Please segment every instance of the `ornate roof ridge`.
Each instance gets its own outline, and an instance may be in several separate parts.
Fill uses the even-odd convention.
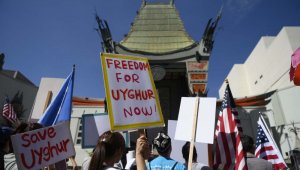
[[[160,3],[155,2],[150,3],[142,3],[141,7],[135,19],[127,36],[118,44],[121,48],[136,52],[154,54],[167,54],[188,49],[188,48],[196,43],[188,34],[185,29],[182,20],[181,20],[178,12],[175,7],[172,3]]]

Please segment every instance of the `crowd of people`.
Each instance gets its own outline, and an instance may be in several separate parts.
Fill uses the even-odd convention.
[[[135,146],[135,154],[133,162],[128,161],[127,167],[132,170],[136,169],[140,170],[153,169],[151,170],[160,169],[177,169],[175,170],[187,169],[187,163],[185,164],[181,163],[170,158],[171,150],[172,152],[171,138],[166,134],[160,131],[154,141],[152,142],[157,154],[155,154],[151,151],[149,142],[145,135],[141,135],[137,140]],[[122,135],[118,132],[105,131],[99,138],[97,144],[94,149],[91,157],[83,162],[82,169],[85,170],[97,170],[101,169],[106,170],[120,169],[124,169],[126,167],[121,163],[121,159],[125,152],[125,141]],[[36,123],[20,123],[19,126],[14,129],[8,128],[1,128],[0,134],[1,140],[0,144],[1,148],[1,160],[0,169],[11,170],[18,170],[16,159],[14,154],[10,136],[15,134],[22,133],[38,129],[44,127],[40,124]],[[189,147],[187,142],[182,148],[183,156],[187,161],[188,157]],[[61,169],[53,166],[48,166],[43,169]],[[74,157],[70,157],[71,162],[77,166]],[[197,156],[196,150],[193,154]],[[78,169],[77,167],[73,167],[74,170]]]
[[[183,170],[187,169],[187,165],[189,154],[189,147],[190,145],[188,141],[182,148],[182,153],[186,163],[181,163],[175,160],[170,157],[172,150],[171,138],[166,134],[160,131],[155,138],[152,143],[155,149],[155,152],[151,151],[150,146],[146,137],[147,136],[142,135],[137,139],[135,151],[135,157],[131,160],[127,160],[127,164],[125,167],[121,162],[121,158],[125,151],[125,142],[123,136],[118,132],[113,132],[107,131],[100,136],[97,144],[90,159],[86,159],[83,163],[82,168],[84,170],[97,170],[101,169],[105,170],[124,169],[135,170],[163,170],[161,169],[170,170]],[[193,163],[193,169],[206,170],[210,169],[206,164],[197,163],[197,152],[194,146]]]
[[[190,146],[190,142],[186,142],[182,147],[182,155],[186,163],[181,163],[171,158],[172,146],[171,139],[165,132],[159,132],[152,142],[155,151],[151,150],[150,144],[145,135],[140,135],[136,142],[134,152],[135,152],[135,156],[133,160],[127,160],[127,165],[125,166],[121,159],[126,152],[125,141],[122,135],[118,132],[105,131],[99,138],[96,146],[90,158],[84,161],[82,165],[82,170],[114,170],[118,169],[141,170],[183,170],[188,169],[188,165]],[[2,128],[0,132],[1,142],[0,141],[1,151],[1,160],[0,169],[14,170],[18,169],[15,157],[9,136],[15,134],[22,133],[44,127],[37,123],[21,123],[15,130]],[[265,160],[259,159],[253,155],[255,148],[254,142],[252,138],[244,134],[241,139],[246,156],[248,169],[254,170],[259,169],[264,169],[269,170],[273,169],[271,163]],[[211,168],[207,165],[197,162],[197,149],[194,147],[192,158],[192,163],[191,170],[210,170]],[[70,157],[74,170],[78,169],[74,157]],[[53,169],[48,167],[44,169]]]

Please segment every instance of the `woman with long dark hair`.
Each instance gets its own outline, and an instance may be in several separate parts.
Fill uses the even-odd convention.
[[[93,170],[112,169],[118,169],[114,167],[113,167],[115,163],[119,162],[119,160],[120,160],[124,150],[125,150],[125,142],[123,137],[119,132],[115,132],[107,131],[100,136],[97,144],[92,156],[89,166],[89,170]]]
[[[100,137],[99,136],[98,142],[94,150],[92,157],[90,161],[88,170],[115,170],[119,168],[115,167],[114,166],[115,163],[119,162],[125,149],[125,141],[122,135],[118,132],[105,131]],[[149,156],[149,145],[146,137],[142,135],[137,139],[136,152],[136,157],[137,169],[140,170],[146,170],[145,161]]]

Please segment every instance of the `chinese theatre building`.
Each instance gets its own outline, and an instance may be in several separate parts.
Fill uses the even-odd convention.
[[[158,3],[150,2],[143,0],[141,6],[133,22],[130,30],[121,42],[113,42],[111,34],[107,22],[96,17],[99,27],[99,31],[102,37],[102,47],[104,52],[145,57],[149,59],[155,84],[159,95],[161,106],[165,122],[170,119],[177,120],[181,97],[186,96],[190,96],[196,94],[205,96],[207,91],[208,66],[210,56],[213,46],[213,34],[220,17],[219,15],[215,21],[209,20],[204,33],[200,41],[193,40],[186,31],[183,23],[176,8],[173,0],[167,3]]]

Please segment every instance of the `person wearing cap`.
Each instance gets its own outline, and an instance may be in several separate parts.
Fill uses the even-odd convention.
[[[171,142],[171,138],[169,136],[162,132],[159,132],[156,138],[154,139],[153,144],[159,155],[154,159],[148,163],[147,164],[147,169],[150,170],[162,170],[160,169],[169,170],[185,170],[186,168],[183,164],[176,161],[171,158],[170,159],[170,155],[172,150]]]

